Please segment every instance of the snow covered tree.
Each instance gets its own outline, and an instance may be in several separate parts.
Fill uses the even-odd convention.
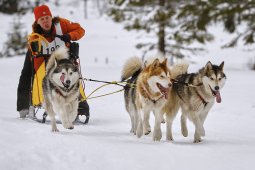
[[[181,20],[176,19],[178,12],[179,7],[182,5],[182,1],[172,0],[112,0],[111,3],[113,5],[110,9],[109,15],[117,22],[123,22],[127,30],[135,30],[144,31],[145,35],[155,37],[157,41],[144,42],[137,44],[137,48],[143,49],[145,53],[151,50],[155,50],[156,49],[163,54],[165,54],[181,58],[189,53],[193,53],[204,50],[202,49],[189,46],[192,42],[196,40],[201,43],[212,40],[212,36],[205,31],[201,31],[196,33],[194,29],[190,29],[189,32],[180,28]]]
[[[0,12],[8,14],[21,13],[25,13],[27,10],[32,9],[33,5],[29,0],[0,0]]]
[[[89,0],[83,0],[84,2],[84,16],[86,20],[88,17],[88,11],[89,3],[92,4],[94,10],[95,9],[97,10],[93,11],[98,13],[98,16],[102,16],[105,12],[107,8],[107,4],[108,0],[90,0],[90,3]]]
[[[254,23],[255,17],[255,2],[252,0],[246,0],[242,1],[232,0],[225,1],[221,0],[210,0],[204,1],[198,0],[194,0],[180,7],[180,11],[178,15],[178,19],[183,21],[182,28],[188,30],[193,27],[200,31],[206,31],[209,26],[215,23],[222,23],[226,32],[236,35],[228,43],[223,45],[223,47],[232,47],[236,46],[238,41],[241,40],[246,45],[250,44],[254,44],[255,22]]]
[[[166,53],[178,57],[186,56],[188,51],[192,53],[203,50],[200,48],[193,48],[195,47],[193,43],[196,42],[203,44],[214,39],[213,33],[208,33],[208,28],[214,24],[223,25],[225,30],[234,36],[234,38],[230,39],[228,43],[222,45],[222,47],[235,47],[240,40],[245,46],[254,44],[255,22],[255,2],[251,0],[238,1],[236,0],[193,0],[189,1],[185,0],[111,0],[112,6],[109,13],[116,22],[122,22],[125,24],[125,28],[129,30],[143,30],[147,35],[157,37],[158,41],[156,42],[142,43],[137,45],[138,48],[148,47],[145,51],[156,49],[164,54]]]
[[[8,40],[5,42],[3,51],[0,56],[3,57],[10,57],[18,55],[22,55],[26,53],[27,47],[26,49],[27,39],[27,31],[26,33],[23,29],[23,25],[20,20],[20,16],[19,15],[16,19],[15,17],[13,23],[11,23],[11,28],[9,33],[8,34]]]

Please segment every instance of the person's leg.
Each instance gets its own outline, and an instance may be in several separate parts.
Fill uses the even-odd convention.
[[[90,116],[90,109],[88,104],[86,100],[85,101],[79,102],[78,112],[78,116],[81,115],[85,115],[86,117],[86,119],[84,123],[86,123],[84,124],[88,123]]]
[[[21,117],[25,118],[28,113],[29,106],[30,100],[31,81],[32,73],[32,65],[30,57],[30,52],[28,51],[26,55],[26,56],[21,74],[19,81],[17,92],[17,111],[21,112],[20,113],[20,117]]]

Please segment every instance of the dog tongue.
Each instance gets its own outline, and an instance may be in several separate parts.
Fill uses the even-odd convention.
[[[169,89],[167,88],[166,88],[163,93],[163,94],[166,100],[167,98],[168,100],[168,93]]]
[[[217,103],[221,103],[221,96],[219,90],[218,92],[217,90],[216,94],[215,98],[216,96],[216,101]]]
[[[63,84],[65,77],[65,75],[63,73],[60,78],[60,79]]]

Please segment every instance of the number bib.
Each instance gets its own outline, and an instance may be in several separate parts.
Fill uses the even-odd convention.
[[[65,46],[65,42],[60,39],[61,38],[56,37],[55,38],[52,42],[48,42],[48,44],[47,46],[45,42],[42,42],[42,54],[50,55],[52,53],[57,49],[60,47],[64,47]],[[58,35],[63,35],[61,28],[60,23],[57,23],[55,26],[57,36]]]

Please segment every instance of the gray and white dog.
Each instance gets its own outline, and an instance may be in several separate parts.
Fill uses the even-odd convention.
[[[187,118],[193,122],[195,126],[194,143],[201,142],[201,136],[205,136],[204,122],[210,110],[215,102],[220,103],[221,99],[220,91],[223,87],[226,80],[226,76],[223,70],[224,62],[219,65],[213,65],[210,61],[196,73],[186,74],[179,75],[175,80],[176,81],[173,85],[173,89],[175,93],[177,98],[179,98],[179,102],[181,109],[182,113],[181,118],[181,128],[183,136],[187,138],[188,132],[186,122]],[[167,104],[165,108],[167,114],[171,113],[173,109]]]
[[[79,88],[79,76],[78,67],[69,60],[69,54],[67,48],[60,48],[54,52],[51,56],[47,64],[46,69],[46,75],[43,80],[43,88],[44,104],[45,110],[50,117],[52,122],[52,131],[57,132],[59,131],[56,125],[56,121],[55,117],[57,113],[64,127],[68,129],[73,129],[74,127],[72,123],[75,119],[77,115],[78,106]]]

